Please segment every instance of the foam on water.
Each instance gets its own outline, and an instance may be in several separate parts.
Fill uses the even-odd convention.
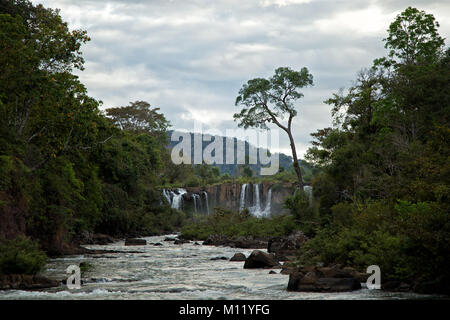
[[[95,258],[97,255],[88,255],[51,259],[42,275],[55,279],[61,280],[67,277],[65,270],[70,264],[77,264],[83,261],[93,265],[93,269],[84,275],[84,283],[79,290],[68,290],[66,286],[36,291],[27,291],[13,290],[0,292],[0,299],[166,299],[253,299],[257,300],[274,299],[409,299],[430,297],[408,293],[389,293],[366,289],[343,293],[311,293],[289,292],[286,289],[289,277],[278,273],[269,275],[267,269],[243,269],[244,262],[231,262],[224,260],[210,260],[215,257],[224,256],[229,258],[239,251],[248,256],[253,249],[240,249],[234,248],[196,245],[192,243],[177,245],[167,241],[163,241],[166,236],[146,238],[148,245],[137,247],[142,253],[128,253],[124,252],[111,254],[102,258]],[[125,251],[129,249],[122,241],[106,246],[86,246],[92,249],[103,249]],[[164,246],[152,246],[156,242],[161,242]]]

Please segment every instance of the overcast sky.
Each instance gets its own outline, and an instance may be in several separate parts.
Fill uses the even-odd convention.
[[[247,80],[257,77],[270,77],[278,66],[287,66],[297,70],[306,66],[314,76],[314,86],[304,90],[305,97],[297,104],[298,115],[294,122],[294,132],[298,152],[301,157],[309,146],[310,134],[321,128],[331,126],[330,106],[322,103],[341,88],[348,88],[361,68],[370,67],[373,59],[386,55],[382,40],[391,21],[409,5],[433,14],[440,23],[440,35],[448,39],[450,32],[450,1],[421,0],[417,1],[389,0],[228,0],[224,1],[192,0],[133,0],[123,1],[85,0],[39,0],[32,3],[42,3],[45,7],[60,8],[62,16],[72,28],[86,29],[92,40],[84,47],[85,71],[79,73],[81,81],[87,86],[90,95],[104,102],[102,108],[125,106],[131,101],[144,100],[161,109],[175,129],[193,130],[193,119],[201,121],[205,129],[212,128],[221,130],[237,128],[232,115],[239,110],[234,104],[239,89]],[[291,155],[287,138],[281,133],[280,150]]]

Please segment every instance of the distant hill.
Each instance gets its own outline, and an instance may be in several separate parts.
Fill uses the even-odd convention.
[[[234,164],[216,164],[212,165],[219,168],[222,174],[228,173],[232,176],[236,176],[239,172],[238,165],[236,164],[237,148],[237,143],[238,139],[234,138],[234,153],[235,159]],[[285,170],[289,170],[292,166],[293,161],[291,156],[289,156],[283,153],[279,153],[279,166],[284,168]],[[194,157],[194,135],[201,138],[202,144],[202,152],[212,141],[203,141],[203,135],[199,133],[190,133],[191,137],[191,158],[192,164]],[[250,164],[250,167],[253,171],[255,175],[259,176],[260,172],[261,165],[260,160],[258,155],[256,164]],[[171,148],[180,143],[176,141],[171,141],[171,137],[174,130],[168,132],[169,139],[169,143],[168,147]],[[224,145],[223,154],[223,160],[225,163],[226,155],[226,137],[221,137],[223,140],[223,147]],[[245,141],[245,153],[246,159],[248,159],[249,151],[249,146],[254,146]]]

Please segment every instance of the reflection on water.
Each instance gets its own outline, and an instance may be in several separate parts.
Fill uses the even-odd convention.
[[[84,285],[79,290],[68,290],[66,286],[38,291],[29,291],[13,290],[0,292],[0,299],[166,299],[253,299],[257,300],[270,299],[276,300],[291,299],[411,299],[430,298],[430,296],[410,293],[390,293],[366,289],[345,293],[311,293],[287,292],[286,288],[289,276],[278,274],[270,274],[268,269],[243,269],[244,262],[230,262],[226,260],[211,260],[211,258],[224,256],[230,258],[235,252],[242,252],[248,256],[252,250],[196,245],[192,243],[177,245],[163,240],[165,236],[146,238],[148,245],[127,247],[121,242],[105,246],[86,246],[93,249],[119,250],[123,253],[112,253],[96,255],[86,255],[72,256],[50,260],[41,275],[60,280],[66,278],[65,270],[70,265],[88,261],[94,268],[83,276]],[[163,246],[152,246],[158,242]],[[129,253],[138,251],[141,253]]]

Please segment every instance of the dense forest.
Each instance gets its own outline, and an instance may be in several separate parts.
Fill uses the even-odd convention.
[[[450,163],[450,129],[449,125],[450,105],[450,50],[444,46],[444,40],[438,33],[439,24],[432,15],[410,7],[405,10],[390,24],[387,36],[384,40],[387,56],[375,60],[372,66],[360,73],[349,91],[334,94],[327,102],[331,107],[334,118],[334,127],[321,129],[312,134],[314,141],[306,156],[323,169],[313,180],[314,195],[318,203],[318,217],[323,227],[318,229],[301,259],[328,263],[332,261],[363,268],[371,264],[379,265],[386,279],[417,281],[417,291],[448,291],[450,287],[450,203],[449,199]]]
[[[168,169],[162,160],[168,157],[166,131],[170,124],[157,109],[142,101],[133,102],[128,106],[100,111],[101,102],[89,96],[85,87],[74,74],[74,69],[83,70],[83,60],[80,49],[83,44],[90,40],[83,30],[70,31],[67,23],[62,20],[57,10],[32,5],[29,1],[1,1],[0,12],[0,103],[1,121],[0,128],[0,237],[11,240],[19,235],[26,235],[37,241],[48,254],[60,254],[70,251],[70,243],[84,231],[107,233],[117,235],[136,232],[151,232],[171,231],[179,227],[184,218],[182,213],[160,205],[161,195],[156,189]]]
[[[70,254],[79,236],[86,232],[107,234],[119,237],[158,234],[182,230],[190,237],[203,239],[212,234],[268,236],[288,234],[294,230],[302,230],[309,238],[296,260],[297,264],[341,264],[363,269],[372,264],[380,265],[384,279],[406,281],[415,284],[415,290],[423,292],[447,292],[450,287],[450,208],[449,193],[450,169],[449,128],[450,100],[450,53],[438,31],[439,24],[431,14],[409,7],[390,24],[384,43],[387,53],[358,74],[352,87],[335,94],[328,100],[334,120],[332,126],[312,133],[312,146],[300,166],[303,179],[313,186],[313,201],[301,189],[286,199],[285,206],[291,214],[270,219],[258,219],[245,212],[238,213],[220,209],[209,217],[196,219],[167,205],[161,194],[162,187],[202,186],[229,181],[245,182],[259,179],[256,168],[245,165],[228,168],[206,165],[175,165],[170,160],[169,132],[171,125],[159,109],[144,101],[135,101],[126,106],[101,108],[102,102],[90,97],[74,71],[83,69],[82,45],[91,40],[85,31],[69,29],[56,10],[33,4],[26,0],[1,0],[0,8],[0,273],[36,273],[45,263],[46,255]],[[284,162],[278,174],[265,178],[276,181],[296,182],[296,172]]]
[[[162,203],[161,186],[199,186],[238,179],[257,179],[257,170],[247,165],[239,165],[222,172],[216,167],[205,165],[175,165],[170,160],[169,123],[159,109],[144,101],[135,101],[126,106],[101,109],[102,102],[88,96],[86,87],[79,81],[73,70],[84,70],[81,48],[90,39],[84,30],[70,30],[57,11],[24,0],[0,2],[0,114],[0,213],[0,238],[10,240],[22,234],[38,242],[41,249],[51,255],[70,253],[77,237],[85,232],[105,233],[116,236],[156,234],[178,230],[187,218],[185,214]],[[24,238],[17,241],[21,247],[36,248],[35,244]],[[281,176],[287,181],[291,177],[287,169]],[[14,247],[14,242],[4,245]],[[311,172],[305,165],[304,170]]]

